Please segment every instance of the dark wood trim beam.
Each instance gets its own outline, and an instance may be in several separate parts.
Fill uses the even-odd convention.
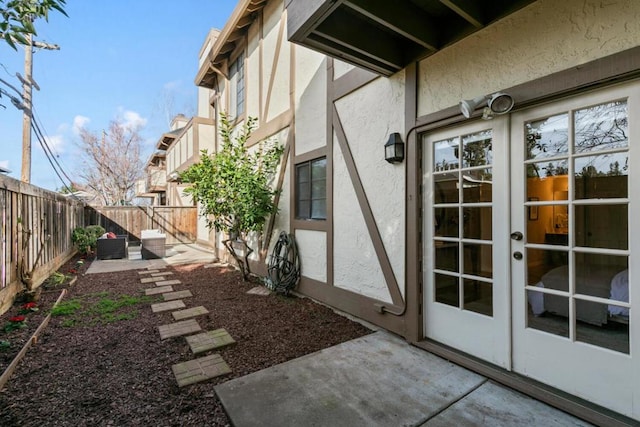
[[[282,113],[266,123],[260,125],[251,135],[247,142],[247,147],[251,147],[285,129],[291,125],[293,113],[289,110]]]
[[[416,63],[412,63],[405,69],[405,133],[407,133],[405,142],[406,152],[406,167],[405,224],[405,273],[406,293],[405,298],[407,302],[405,321],[406,325],[405,339],[416,341],[423,338],[423,328],[422,305],[423,301],[422,282],[422,242],[421,238],[422,222],[421,212],[422,202],[420,187],[422,180],[422,171],[420,155],[421,149],[419,140],[415,131],[410,132],[416,125],[418,68]]]
[[[296,219],[295,217],[291,221],[291,228],[294,230],[301,230],[320,231],[327,232],[327,220],[308,220]],[[292,216],[296,215],[293,211]]]
[[[394,306],[403,306],[404,302],[401,292],[387,253],[383,241],[361,180],[358,173],[356,164],[350,149],[348,141],[342,125],[335,104],[332,109],[333,117],[333,127],[336,134],[338,143],[348,170],[351,181],[372,242],[389,292]]]
[[[325,0],[321,1],[315,0],[286,0],[287,18],[287,30],[289,40],[299,42],[304,40],[313,30],[316,24],[322,21],[326,16],[330,14],[341,5],[342,0]]]
[[[333,286],[334,282],[334,222],[333,218],[334,214],[334,164],[333,160],[334,146],[333,119],[333,104],[335,88],[334,77],[334,62],[333,58],[327,57],[326,62],[326,89],[325,109],[325,137],[327,157],[326,185],[327,199],[326,213],[327,218],[326,223],[326,243],[327,269],[326,273],[327,283]]]
[[[329,156],[329,152],[326,146],[325,147],[321,147],[298,155],[294,155],[294,165],[299,163],[308,161],[313,160],[320,157]]]
[[[370,70],[384,76],[390,76],[402,69],[402,65],[396,65],[392,66],[386,65],[379,61],[372,59],[369,56],[363,55],[351,50],[345,50],[344,46],[327,39],[316,33],[312,33],[305,40],[305,46],[319,52],[342,60],[353,64],[359,67],[365,67]]]
[[[399,44],[394,42],[394,38],[388,34],[361,19],[356,19],[353,15],[345,13],[338,9],[333,14],[328,17],[319,25],[315,29],[314,34],[322,36],[323,38],[351,51],[368,58],[373,59],[388,66],[402,68],[404,65],[404,59],[403,50]]]
[[[379,75],[360,68],[354,68],[342,76],[332,82],[334,86],[332,101],[335,101],[347,95],[380,77]]]
[[[359,13],[387,28],[399,34],[429,50],[434,51],[438,49],[438,36],[434,29],[438,27],[424,12],[424,11],[409,1],[402,2],[402,5],[394,5],[394,7],[389,7],[389,0],[346,0],[344,4]]]
[[[384,328],[389,331],[401,335],[404,328],[404,322],[402,317],[394,316],[376,311],[375,307],[380,304],[380,301],[337,287],[303,276],[301,279],[297,289],[299,293],[364,320]]]
[[[468,22],[478,29],[482,28],[484,26],[483,21],[484,23],[483,15],[481,7],[487,7],[483,2],[479,2],[475,0],[440,0],[441,3],[463,18]]]

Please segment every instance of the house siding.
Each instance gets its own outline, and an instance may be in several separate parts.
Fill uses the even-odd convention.
[[[423,116],[455,105],[461,100],[491,93],[527,82],[635,47],[639,44],[640,24],[640,2],[633,0],[604,1],[594,0],[571,0],[559,2],[552,0],[539,0],[534,3],[420,62],[418,82],[418,115]]]

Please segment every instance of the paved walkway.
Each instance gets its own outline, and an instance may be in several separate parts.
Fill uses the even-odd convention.
[[[384,330],[217,385],[215,391],[235,427],[256,426],[393,426],[406,425],[428,427],[453,426],[543,426],[548,427],[585,426],[589,424],[515,391],[494,383],[486,378],[408,344],[403,340]],[[188,308],[183,299],[192,297],[189,289],[179,289],[181,282],[176,279],[165,280],[170,275],[159,263],[138,271],[141,282],[151,286],[146,292],[162,296],[166,301],[150,305],[154,312],[172,311],[173,323],[158,326],[159,339],[185,339],[191,348],[193,358],[171,366],[179,388],[232,372],[219,354],[209,352],[236,342],[225,330],[203,331],[197,321],[198,316],[208,313],[207,307],[194,304]],[[106,271],[101,267],[114,261],[98,261],[94,272]],[[122,265],[127,262],[140,268],[140,262],[124,260]],[[251,293],[266,295],[261,289],[252,289]]]
[[[220,329],[213,331],[206,331],[194,336],[195,332],[201,332],[202,328],[195,318],[210,312],[203,306],[197,306],[188,309],[182,299],[192,297],[192,293],[187,289],[175,291],[172,286],[183,284],[180,280],[174,279],[166,280],[165,277],[173,275],[173,272],[163,270],[161,266],[150,266],[145,270],[138,270],[140,283],[154,286],[144,290],[145,295],[161,295],[166,302],[151,304],[153,313],[159,312],[172,311],[173,323],[158,326],[159,335],[161,340],[179,337],[185,337],[194,355],[221,348],[236,343],[226,330]],[[223,375],[229,374],[231,370],[219,354],[213,354],[175,364],[171,367],[179,387],[183,387]],[[139,265],[135,261],[125,260],[118,264],[126,263]]]

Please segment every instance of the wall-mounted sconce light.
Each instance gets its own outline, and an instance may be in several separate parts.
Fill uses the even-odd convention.
[[[460,102],[460,108],[461,112],[466,118],[470,118],[474,111],[481,106],[485,106],[482,118],[486,120],[493,118],[493,115],[499,115],[508,113],[514,107],[514,100],[512,96],[504,93],[499,92],[491,95],[482,96],[469,100],[464,100]]]
[[[403,161],[404,157],[404,143],[400,134],[398,132],[390,134],[388,141],[385,144],[385,160],[390,163],[399,163]]]

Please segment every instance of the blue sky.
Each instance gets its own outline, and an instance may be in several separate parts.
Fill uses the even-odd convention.
[[[143,160],[147,159],[160,135],[168,129],[166,114],[166,99],[172,99],[174,113],[193,115],[196,110],[196,88],[193,82],[198,70],[198,54],[210,28],[222,29],[238,0],[182,0],[178,2],[165,0],[67,0],[66,10],[69,17],[53,12],[48,21],[36,21],[37,36],[34,40],[60,45],[60,51],[36,50],[33,57],[33,76],[40,88],[33,96],[35,113],[62,166],[73,179],[80,165],[77,134],[74,130],[79,124],[97,132],[108,128],[109,122],[117,117],[145,125],[141,133],[146,142]],[[20,179],[22,147],[22,113],[13,106],[8,98],[3,96],[0,101],[7,109],[0,108],[0,165],[11,170],[10,176]],[[62,182],[58,179],[33,136],[31,183],[52,190],[62,187]],[[0,78],[21,90],[16,71],[24,76],[24,50],[20,46],[16,52],[4,43],[0,43]],[[11,90],[0,81],[0,87],[13,94]]]

